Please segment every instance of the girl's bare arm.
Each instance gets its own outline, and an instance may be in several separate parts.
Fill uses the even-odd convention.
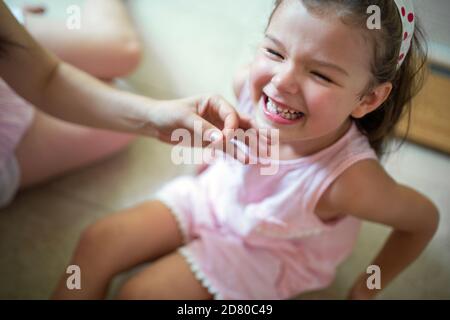
[[[439,218],[438,210],[430,200],[418,192],[406,186],[398,184],[388,175],[378,162],[369,159],[356,164],[344,172],[329,189],[327,201],[335,210],[366,220],[390,226],[394,229],[372,264],[380,267],[381,273],[381,290],[387,286],[394,278],[418,258],[430,241],[437,230]],[[359,276],[350,293],[350,298],[372,298],[380,291],[367,289],[366,280],[369,275],[364,272]]]

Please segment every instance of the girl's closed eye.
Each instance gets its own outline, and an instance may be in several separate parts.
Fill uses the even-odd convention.
[[[327,76],[326,76],[319,72],[315,71],[311,71],[312,76],[313,75],[321,81],[323,81],[329,84],[331,84],[335,82]],[[267,48],[264,48],[264,51],[273,58],[278,58],[276,59],[284,60],[284,56],[277,51],[273,49],[269,48],[265,47]]]
[[[265,51],[270,55],[278,58],[282,60],[284,60],[284,57],[278,52],[274,50],[269,48],[265,48]]]
[[[311,75],[312,74],[316,77],[320,79],[322,81],[324,81],[328,83],[333,83],[333,81],[328,77],[316,71],[311,71]]]

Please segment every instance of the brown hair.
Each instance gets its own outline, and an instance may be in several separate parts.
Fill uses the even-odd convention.
[[[412,40],[411,47],[400,68],[397,69],[398,58],[403,36],[400,16],[394,0],[299,0],[312,14],[319,15],[332,13],[338,16],[342,22],[348,25],[360,28],[364,31],[373,44],[373,57],[371,65],[372,78],[361,96],[370,91],[376,85],[387,82],[391,82],[393,86],[392,92],[385,102],[375,110],[361,118],[354,120],[360,131],[367,136],[371,146],[379,157],[383,156],[386,152],[388,144],[393,140],[395,127],[403,116],[407,116],[407,129],[400,145],[404,142],[408,135],[410,124],[412,99],[421,89],[424,81],[427,50],[424,32],[419,21],[416,16],[414,34]],[[371,30],[367,28],[367,8],[371,5],[377,5],[381,11],[381,29]],[[276,0],[274,9],[269,19],[269,24],[276,10],[283,0]]]

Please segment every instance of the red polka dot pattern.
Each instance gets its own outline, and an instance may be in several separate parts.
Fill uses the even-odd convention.
[[[402,24],[403,30],[403,37],[398,60],[398,67],[400,67],[410,48],[414,33],[415,17],[414,9],[412,4],[412,0],[393,0],[397,6]]]

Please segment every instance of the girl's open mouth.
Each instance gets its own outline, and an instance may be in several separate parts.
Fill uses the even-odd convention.
[[[304,113],[290,109],[285,108],[284,106],[282,107],[275,102],[270,99],[267,95],[263,94],[263,102],[264,100],[263,110],[266,117],[273,122],[278,124],[289,125],[295,124],[303,120],[305,116]]]

